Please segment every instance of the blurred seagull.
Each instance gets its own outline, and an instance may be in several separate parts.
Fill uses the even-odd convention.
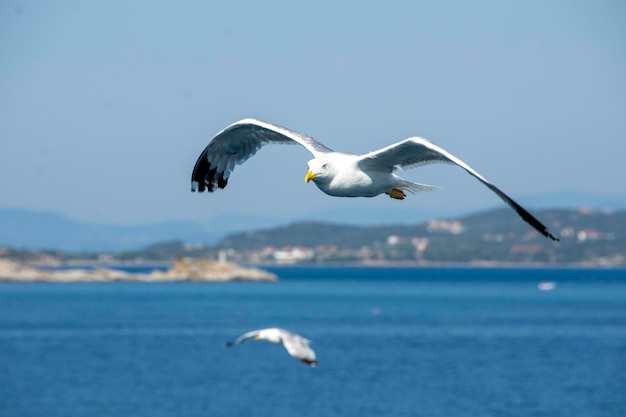
[[[229,176],[237,164],[242,164],[266,144],[299,144],[313,154],[314,158],[308,162],[308,171],[305,177],[305,182],[313,181],[321,191],[331,196],[344,197],[373,197],[384,193],[395,199],[403,200],[408,192],[412,193],[433,190],[437,187],[406,181],[393,173],[398,169],[410,168],[433,163],[443,163],[456,164],[480,181],[495,193],[527,222],[545,236],[555,241],[559,240],[541,222],[502,191],[461,160],[424,138],[412,137],[378,150],[361,155],[333,151],[313,138],[281,126],[254,119],[244,119],[230,125],[217,134],[209,143],[200,155],[192,172],[192,191],[202,192],[206,190],[212,192],[217,188],[226,188]]]
[[[278,344],[282,344],[291,356],[306,364],[314,367],[318,364],[315,353],[309,346],[311,341],[299,335],[280,328],[265,328],[267,329],[256,330],[248,332],[242,335],[235,340],[224,345],[228,347],[244,342],[250,339],[261,340],[266,340],[272,343]]]

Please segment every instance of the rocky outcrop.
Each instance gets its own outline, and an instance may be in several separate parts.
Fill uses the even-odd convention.
[[[255,268],[242,267],[234,263],[203,259],[178,258],[174,260],[173,266],[165,272],[159,271],[155,271],[150,275],[154,280],[177,281],[271,281],[277,280],[277,275]]]
[[[240,281],[277,281],[277,276],[269,272],[254,268],[243,267],[233,263],[210,260],[201,260],[182,258],[175,260],[171,268],[165,271],[156,270],[149,273],[134,273],[108,268],[96,268],[92,269],[74,268],[61,270],[57,269],[51,270],[42,269],[6,259],[0,259],[0,281],[11,282],[91,282],[124,281],[162,282],[183,281],[198,281],[217,282]]]

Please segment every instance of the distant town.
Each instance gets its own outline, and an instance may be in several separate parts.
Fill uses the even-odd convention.
[[[251,265],[342,264],[376,265],[383,264],[425,265],[446,264],[499,265],[571,265],[613,267],[626,267],[626,211],[593,210],[584,207],[577,210],[546,210],[535,213],[562,241],[554,242],[539,234],[506,208],[484,212],[456,219],[434,219],[418,225],[357,226],[312,222],[302,222],[274,228],[248,231],[229,235],[213,245],[180,241],[160,242],[136,251],[97,253],[70,253],[55,251],[22,251],[8,247],[0,248],[0,256],[40,264],[122,263],[127,264],[167,263],[179,258],[207,259]]]

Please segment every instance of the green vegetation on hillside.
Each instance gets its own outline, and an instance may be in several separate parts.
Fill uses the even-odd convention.
[[[165,242],[149,246],[142,250],[107,254],[43,253],[47,256],[63,261],[151,262],[160,261],[168,262],[177,257],[221,259],[245,263],[335,263],[340,262],[363,263],[393,262],[410,263],[474,263],[487,262],[609,265],[626,266],[626,211],[555,210],[539,211],[537,215],[562,241],[557,243],[545,238],[527,225],[508,209],[504,208],[455,219],[432,220],[423,224],[367,227],[324,223],[304,222],[269,229],[248,231],[227,236],[215,245],[194,244],[190,242]],[[2,256],[29,259],[41,257],[42,253],[22,252],[5,248]]]

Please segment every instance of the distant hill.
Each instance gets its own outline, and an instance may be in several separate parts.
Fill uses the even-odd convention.
[[[151,245],[174,240],[192,243],[215,244],[225,237],[232,240],[237,232],[256,231],[255,239],[262,239],[259,230],[284,228],[286,224],[300,224],[303,229],[307,223],[324,224],[331,222],[358,230],[373,228],[366,233],[374,233],[377,228],[382,233],[395,229],[406,230],[402,223],[417,227],[431,219],[462,218],[469,213],[452,206],[440,209],[419,209],[402,206],[393,209],[374,208],[364,205],[358,209],[332,209],[308,213],[304,212],[285,216],[274,216],[270,213],[245,214],[234,213],[211,217],[197,221],[176,221],[130,226],[81,222],[53,212],[20,209],[0,208],[0,245],[29,250],[46,249],[73,252],[113,252],[139,250]],[[589,207],[596,211],[608,209],[618,211],[626,209],[626,195],[607,195],[570,191],[543,194],[522,196],[515,198],[534,213],[539,210],[555,209],[576,210],[581,207]],[[504,204],[495,200],[494,207],[504,208]],[[350,235],[347,228],[340,236]],[[509,213],[509,218],[515,218],[514,214]],[[301,236],[308,236],[304,229]],[[321,225],[318,232],[324,229]]]
[[[507,207],[453,219],[433,220],[415,225],[357,226],[316,222],[300,222],[278,227],[235,233],[227,236],[214,245],[189,245],[184,242],[170,242],[153,245],[141,251],[119,254],[119,260],[148,259],[168,259],[175,256],[202,257],[214,257],[224,256],[237,262],[256,263],[284,261],[290,257],[291,261],[320,263],[337,262],[459,262],[491,262],[606,265],[626,265],[626,211],[560,210],[540,210],[535,213],[562,241],[554,242],[538,233]]]
[[[279,247],[288,245],[313,247],[320,245],[334,245],[344,248],[357,248],[377,242],[385,242],[392,235],[402,238],[425,236],[432,238],[439,236],[450,236],[450,240],[461,241],[479,240],[487,234],[507,234],[516,236],[524,240],[536,240],[550,242],[517,216],[514,212],[506,207],[448,219],[439,222],[435,220],[414,224],[403,224],[372,226],[358,226],[317,222],[299,222],[279,227],[235,233],[227,236],[218,242],[217,246],[239,250],[258,248],[268,245]],[[558,236],[560,229],[571,227],[576,230],[598,228],[620,234],[626,234],[626,211],[608,213],[595,211],[584,212],[569,210],[541,210],[534,213]],[[454,229],[456,220],[458,227]]]
[[[190,234],[194,239],[167,239],[135,249],[110,251],[102,259],[100,250],[89,253],[84,245],[80,251],[47,251],[50,255],[60,260],[91,261],[105,259],[111,262],[163,261],[170,262],[174,257],[219,258],[241,263],[307,262],[320,264],[338,262],[364,263],[379,262],[433,262],[472,263],[491,262],[626,266],[626,210],[619,211],[582,209],[578,210],[540,210],[535,212],[536,216],[561,238],[561,242],[554,242],[544,237],[506,207],[461,217],[427,221],[417,224],[362,226],[316,222],[297,222],[286,225],[229,234],[215,243],[206,244],[198,243],[195,228]],[[37,259],[37,252],[19,251],[4,248],[0,256],[18,259]],[[72,224],[60,222],[59,234],[63,236],[66,230],[71,230]],[[139,233],[140,228],[122,228],[123,233]],[[157,235],[163,236],[167,230],[163,229]],[[74,242],[80,242],[75,236],[70,236]],[[95,228],[94,234],[104,232]]]
[[[34,211],[18,209],[0,209],[0,246],[6,246],[23,249],[47,249],[71,252],[96,252],[133,250],[145,247],[156,242],[171,240],[182,240],[192,242],[213,242],[219,237],[210,233],[201,225],[191,222],[167,222],[147,225],[129,226],[84,223],[76,221],[55,213]]]

